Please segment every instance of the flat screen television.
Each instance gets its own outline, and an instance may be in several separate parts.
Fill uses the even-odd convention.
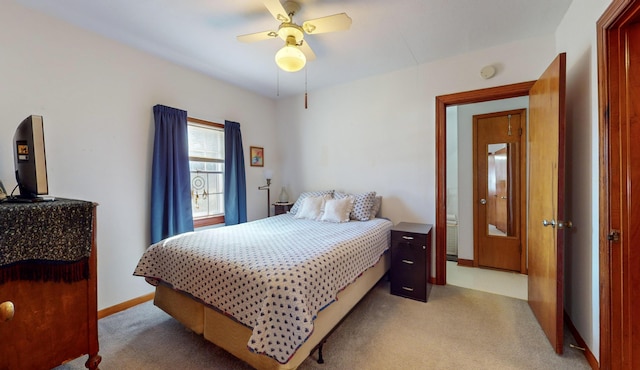
[[[48,195],[48,186],[43,121],[42,116],[32,115],[22,121],[17,128],[13,137],[14,147],[14,158],[16,178],[20,193],[19,198],[26,200],[31,200],[36,201],[41,199],[41,195]]]

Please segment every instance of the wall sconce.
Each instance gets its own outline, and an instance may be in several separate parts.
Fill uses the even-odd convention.
[[[264,176],[266,180],[267,184],[262,186],[257,187],[260,190],[267,190],[267,208],[268,212],[267,214],[269,218],[270,216],[270,186],[273,173],[270,169],[265,169],[264,172]]]

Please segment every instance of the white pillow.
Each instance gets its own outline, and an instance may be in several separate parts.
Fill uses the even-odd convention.
[[[312,196],[317,196],[330,195],[330,197],[333,197],[333,194],[334,190],[327,190],[325,191],[313,191],[303,192],[298,198],[294,204],[289,211],[289,213],[296,214],[298,210],[301,206],[303,202],[307,197]]]
[[[318,220],[322,215],[325,203],[327,199],[328,195],[314,197],[312,196],[306,197],[302,202],[300,207],[294,216],[294,218],[304,218],[314,220]]]
[[[354,197],[350,196],[342,199],[330,199],[326,201],[324,211],[320,219],[321,221],[334,222],[340,223],[343,222],[347,222],[350,220],[349,216],[354,204]]]

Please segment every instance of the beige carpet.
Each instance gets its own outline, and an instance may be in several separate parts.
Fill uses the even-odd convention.
[[[331,336],[324,348],[325,365],[316,364],[316,353],[306,360],[299,369],[575,369],[590,369],[582,352],[568,347],[574,342],[568,332],[565,336],[565,353],[561,357],[555,354],[525,301],[453,286],[434,286],[428,304],[390,295],[388,283],[384,278],[363,300]],[[149,302],[99,320],[99,331],[102,360],[100,369],[250,369],[246,365],[199,336],[192,333]],[[85,356],[55,369],[60,370],[84,369]]]

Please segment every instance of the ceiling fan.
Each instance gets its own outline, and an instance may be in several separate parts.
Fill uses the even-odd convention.
[[[311,60],[315,59],[315,54],[309,46],[303,39],[305,33],[310,35],[315,34],[332,32],[346,30],[350,28],[352,21],[350,17],[345,13],[341,13],[309,20],[303,22],[301,26],[293,22],[293,17],[300,9],[300,4],[294,1],[287,1],[282,5],[279,0],[264,0],[264,5],[274,17],[277,20],[281,23],[277,31],[266,31],[237,36],[238,41],[249,43],[279,37],[285,41],[285,46],[278,51],[275,56],[276,64],[283,70],[289,72],[294,72],[298,71],[304,67],[307,60]]]

